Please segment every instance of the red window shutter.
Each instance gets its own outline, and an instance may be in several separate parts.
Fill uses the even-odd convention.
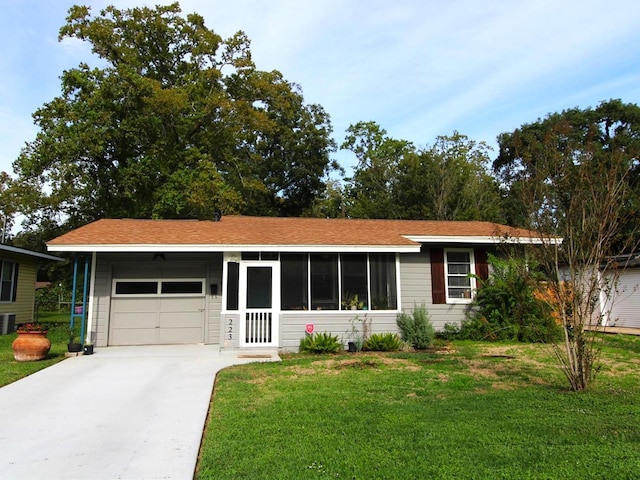
[[[477,276],[482,280],[487,280],[489,275],[487,259],[487,251],[483,249],[474,249],[475,265],[475,271]]]
[[[445,304],[446,302],[444,263],[444,250],[441,248],[431,248],[430,251],[431,273],[432,287],[432,304]]]

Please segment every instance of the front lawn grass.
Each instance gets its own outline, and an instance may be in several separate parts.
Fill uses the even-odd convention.
[[[237,366],[218,373],[208,425],[204,436],[196,479],[299,479],[319,477],[353,479],[421,479],[425,478],[464,479],[567,479],[637,478],[640,467],[640,359],[638,352],[640,337],[617,336],[604,338],[602,371],[594,389],[586,393],[571,393],[549,346],[455,342],[450,350],[426,353],[346,354],[323,356],[289,355],[282,362]]]
[[[17,337],[16,333],[5,335],[0,335],[0,387],[1,387],[56,363],[64,359],[67,349],[69,326],[69,313],[41,313],[38,316],[38,321],[49,325],[47,337],[51,340],[52,346],[47,358],[43,360],[30,362],[18,362],[14,360],[12,348],[12,342]],[[78,325],[76,330],[80,331]]]

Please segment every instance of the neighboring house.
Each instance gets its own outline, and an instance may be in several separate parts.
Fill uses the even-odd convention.
[[[0,325],[2,325],[2,333],[9,333],[15,325],[31,322],[34,318],[34,306],[37,271],[37,265],[39,261],[63,261],[61,258],[7,245],[0,244]]]
[[[341,336],[346,344],[351,318],[366,316],[371,319],[373,332],[396,332],[396,314],[424,303],[437,330],[449,322],[461,322],[477,286],[470,274],[487,276],[487,252],[496,252],[503,243],[533,244],[541,242],[534,232],[486,222],[460,222],[259,217],[227,216],[218,221],[103,219],[77,229],[48,242],[49,251],[90,255],[91,259],[90,294],[88,304],[88,339],[98,346],[119,345],[200,343],[220,345],[222,349],[254,347],[274,347],[289,351],[296,350],[308,324],[313,324],[315,332],[329,332]]]
[[[601,296],[600,303],[600,310],[602,314],[601,325],[606,327],[631,328],[640,328],[640,252],[629,256],[616,258],[618,269],[612,269],[608,277],[610,285],[606,290],[610,290],[608,297],[605,291]]]

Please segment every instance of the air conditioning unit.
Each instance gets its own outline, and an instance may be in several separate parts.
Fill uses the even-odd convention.
[[[16,314],[14,313],[5,313],[0,315],[0,319],[1,327],[0,334],[5,335],[9,334],[14,332],[16,328],[15,326]]]

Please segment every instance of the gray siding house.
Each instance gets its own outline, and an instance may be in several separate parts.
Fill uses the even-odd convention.
[[[496,252],[503,243],[535,244],[541,241],[535,232],[487,222],[459,222],[226,216],[214,221],[179,220],[102,219],[49,241],[48,250],[91,256],[91,271],[86,340],[96,346],[201,343],[219,345],[222,350],[265,348],[296,351],[307,329],[341,335],[346,343],[351,319],[366,316],[374,332],[396,332],[396,315],[424,302],[437,330],[449,322],[460,322],[477,289],[473,275],[487,276],[487,252]]]

